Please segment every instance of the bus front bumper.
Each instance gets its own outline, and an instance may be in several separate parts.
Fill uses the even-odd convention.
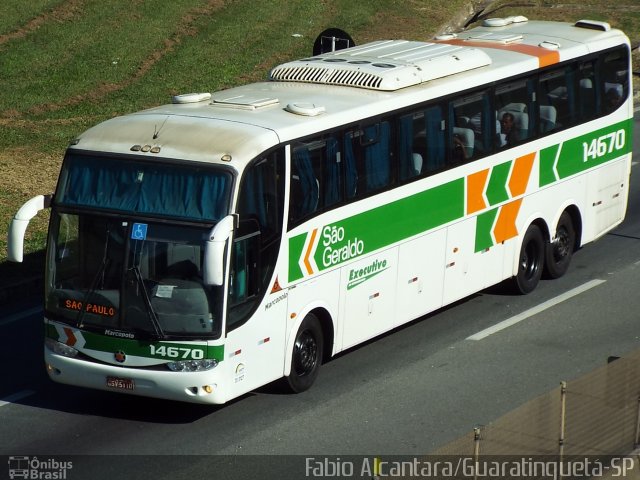
[[[59,383],[107,391],[185,402],[205,404],[222,404],[226,402],[219,385],[215,380],[216,376],[215,371],[220,365],[211,370],[198,372],[177,372],[137,368],[122,367],[62,356],[55,353],[44,346],[44,356],[47,373],[52,380]]]

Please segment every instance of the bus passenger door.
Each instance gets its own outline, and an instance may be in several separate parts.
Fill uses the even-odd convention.
[[[362,258],[342,269],[341,276],[341,290],[344,294],[343,317],[343,331],[342,344],[345,349],[373,337],[378,334],[393,328],[395,316],[395,284],[397,273],[397,249],[393,248],[382,252]]]

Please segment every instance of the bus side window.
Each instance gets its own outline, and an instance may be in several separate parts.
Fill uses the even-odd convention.
[[[358,169],[356,165],[356,159],[353,146],[355,132],[347,132],[344,136],[345,175],[345,187],[347,200],[354,199],[358,191]]]
[[[348,132],[345,136],[345,149],[347,198],[360,197],[379,191],[390,185],[392,180],[391,168],[390,122],[384,121],[356,131]]]
[[[424,160],[426,153],[426,140],[424,131],[421,132],[416,128],[424,115],[420,113],[406,115],[399,118],[398,143],[398,157],[400,170],[399,175],[401,181],[405,181],[421,175],[423,170]]]
[[[324,143],[324,151],[322,157],[324,163],[322,189],[323,207],[330,207],[342,201],[343,195],[342,178],[341,165],[342,167],[341,157],[341,153],[338,148],[338,141],[333,137],[328,137]]]
[[[400,117],[399,122],[398,145],[398,153],[400,168],[400,180],[404,181],[440,170],[445,166],[445,132],[441,106],[434,106],[422,111]]]
[[[445,133],[445,125],[443,109],[440,105],[426,108],[424,118],[425,123],[426,155],[426,164],[424,168],[429,172],[434,172],[443,169],[446,164]]]
[[[319,200],[319,181],[315,173],[311,160],[311,156],[307,147],[302,146],[294,149],[292,156],[290,214],[290,220],[294,222],[311,214],[317,209]]]
[[[450,160],[453,165],[478,158],[489,152],[492,147],[491,136],[492,127],[489,121],[489,98],[486,92],[480,92],[464,98],[456,99],[450,103],[449,118],[449,132]]]
[[[497,87],[495,93],[495,103],[497,111],[496,116],[496,133],[495,140],[497,148],[501,148],[514,145],[527,139],[531,136],[532,125],[530,113],[529,91],[526,80],[524,80]]]
[[[231,262],[229,276],[229,288],[227,332],[246,321],[268,287],[277,258],[282,233],[284,209],[284,149],[279,149],[247,166],[241,182],[238,203],[239,227],[233,232],[233,242],[231,246]]]
[[[234,240],[231,247],[231,268],[229,277],[227,331],[242,323],[250,313],[256,301],[260,298],[259,294],[263,291],[261,287],[261,272],[266,267],[262,257],[261,238],[258,222],[254,219],[240,220],[240,225],[234,235]]]
[[[595,117],[596,113],[596,98],[595,61],[588,61],[580,65],[578,69],[578,80],[577,101],[578,111],[581,119],[589,119]]]
[[[553,125],[553,129],[562,129],[570,127],[575,122],[575,105],[576,89],[574,85],[575,72],[572,68],[568,67],[547,73],[540,77],[539,82],[539,92],[538,97],[541,120],[541,129],[545,128],[549,129],[551,126],[549,121],[555,116],[555,121]],[[546,114],[549,118],[542,118]]]
[[[341,163],[341,153],[338,147],[338,141],[332,136],[293,145],[291,177],[290,220],[293,223],[340,203],[343,197]]]
[[[390,159],[391,161],[390,142],[390,126],[389,122],[383,122],[364,128],[364,135],[361,139],[361,144],[364,150],[364,156],[366,187],[367,193],[381,190],[390,184],[391,176]]]
[[[601,112],[606,115],[616,110],[626,99],[628,95],[629,89],[628,54],[628,50],[624,47],[604,55],[602,61],[600,90],[602,99],[601,106]]]

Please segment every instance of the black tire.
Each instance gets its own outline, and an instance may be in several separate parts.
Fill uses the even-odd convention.
[[[323,350],[324,342],[322,330],[318,318],[313,314],[309,314],[302,322],[296,335],[291,361],[291,369],[290,373],[286,378],[287,383],[290,390],[295,393],[300,393],[310,388],[314,382],[318,374],[323,358]]]
[[[548,278],[555,279],[564,275],[568,269],[573,255],[576,239],[576,233],[571,216],[565,211],[561,216],[556,227],[555,241],[547,243],[546,247],[545,262],[545,273]]]
[[[523,239],[519,256],[518,272],[514,279],[514,284],[517,291],[522,294],[527,294],[533,291],[538,284],[544,270],[545,244],[541,230],[537,225],[531,224],[527,230]]]

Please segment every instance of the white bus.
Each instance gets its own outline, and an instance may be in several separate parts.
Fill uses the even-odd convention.
[[[279,378],[296,393],[310,388],[324,359],[510,277],[519,292],[532,292],[544,271],[550,279],[565,274],[574,250],[608,232],[624,219],[630,173],[633,107],[630,92],[630,48],[627,36],[603,22],[549,23],[514,17],[493,20],[457,35],[443,35],[429,42],[388,40],[321,53],[273,68],[269,80],[219,92],[175,96],[172,104],[105,121],[77,137],[67,150],[55,195],[32,198],[17,214],[10,230],[10,259],[21,261],[23,236],[29,220],[42,208],[51,207],[45,283],[45,362],[50,378],[61,383],[181,401],[220,404]]]

